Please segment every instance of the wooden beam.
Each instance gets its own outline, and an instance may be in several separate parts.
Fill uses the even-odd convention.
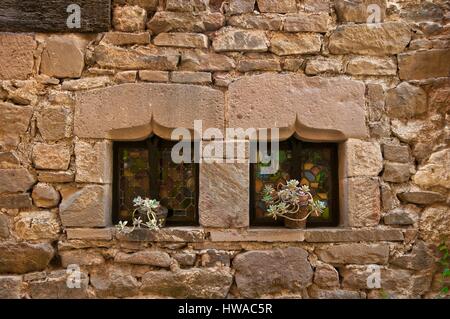
[[[111,0],[0,0],[0,31],[15,32],[72,32],[76,33],[83,32],[103,32],[109,30],[111,17]],[[79,23],[77,25],[77,16],[79,12]]]

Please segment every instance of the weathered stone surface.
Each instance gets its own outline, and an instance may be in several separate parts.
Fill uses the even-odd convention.
[[[194,265],[196,260],[196,256],[197,256],[195,252],[184,251],[182,252],[177,252],[172,254],[172,258],[173,258],[177,261],[180,266],[192,266]]]
[[[16,168],[20,167],[20,162],[16,155],[12,152],[0,152],[0,169],[3,169]]]
[[[158,34],[164,32],[197,32],[214,31],[219,29],[224,25],[225,19],[223,15],[217,12],[213,13],[199,13],[195,14],[191,13],[167,12],[157,12],[149,22],[146,27],[154,34]]]
[[[204,241],[206,236],[205,232],[201,229],[187,229],[184,227],[179,228],[173,227],[168,228],[164,228],[157,231],[153,231],[146,229],[135,229],[132,233],[126,234],[116,233],[116,238],[123,241],[136,241],[140,242],[144,241],[159,242],[200,242]]]
[[[33,111],[32,107],[25,106],[21,106],[15,105],[10,103],[0,102],[0,114],[3,114],[0,118],[0,147],[5,148],[5,149],[9,146],[14,146],[18,144],[20,140],[20,135],[26,132],[28,128]]]
[[[368,176],[377,176],[383,168],[383,160],[380,145],[376,142],[368,142],[356,139],[348,139],[343,146],[343,158],[345,158],[344,164],[347,177]]]
[[[308,59],[305,68],[305,74],[312,75],[324,73],[335,73],[337,74],[342,72],[343,64],[341,60],[333,58],[326,58],[318,57],[320,58]]]
[[[20,299],[21,295],[22,276],[0,276],[0,299]]]
[[[383,144],[383,156],[385,160],[391,161],[395,162],[406,163],[410,161],[410,156],[409,149],[408,145],[400,145],[392,144],[386,143],[388,144]]]
[[[187,12],[198,11],[206,11],[208,7],[209,1],[210,0],[166,0],[166,10],[169,11]]]
[[[37,118],[38,129],[45,141],[56,141],[64,138],[69,136],[70,132],[69,123],[70,109],[66,107],[56,106],[51,106],[43,109],[39,114]]]
[[[299,293],[312,283],[313,275],[312,269],[307,259],[308,253],[301,248],[293,247],[288,248],[270,250],[252,251],[243,253],[236,256],[233,261],[233,266],[236,271],[235,277],[237,288],[241,297],[248,298],[254,298],[289,292],[291,294]],[[287,268],[285,265],[291,265]]]
[[[389,225],[410,225],[414,224],[414,223],[417,218],[417,214],[413,209],[406,207],[404,208],[396,208],[390,211],[383,216],[383,218],[384,224]]]
[[[122,32],[109,32],[104,35],[102,39],[101,44],[109,44],[117,46],[132,45],[136,44],[145,45],[150,43],[150,39],[151,37],[149,32],[134,33]]]
[[[297,11],[296,2],[295,0],[257,0],[258,7],[260,11],[261,12],[282,13],[290,13],[295,12]]]
[[[327,242],[333,243],[338,242],[355,242],[364,241],[368,242],[381,241],[403,241],[404,237],[402,231],[398,229],[380,228],[370,228],[366,229],[328,229],[324,230],[318,229],[309,229],[305,234],[305,241],[314,243]]]
[[[117,83],[121,84],[124,83],[131,83],[136,82],[137,76],[137,71],[122,71],[115,74],[114,79]]]
[[[248,207],[249,189],[249,164],[215,163],[203,163],[200,168],[199,187],[199,214],[200,224],[205,227],[236,228],[249,226],[249,217],[247,211]]]
[[[110,241],[112,238],[113,232],[111,228],[68,228],[65,230],[67,235],[67,239],[72,240],[70,239],[93,240],[101,240]]]
[[[416,174],[412,178],[413,182],[418,185],[422,187],[427,188],[434,186],[441,186],[450,189],[450,149],[449,148],[433,153],[428,160],[425,165],[421,166],[418,170]]]
[[[19,168],[17,169],[0,169],[0,193],[5,193],[24,192],[30,189],[33,184],[34,186],[36,179],[27,169],[23,168]]]
[[[449,217],[450,211],[449,207],[442,205],[435,205],[425,209],[420,216],[419,227],[420,237],[424,240],[428,242],[433,242],[437,243],[444,237],[450,235],[450,219]]]
[[[156,11],[159,3],[159,0],[114,0],[114,3],[117,3],[118,5],[122,5],[126,4],[134,6],[138,6],[150,12],[152,12]]]
[[[225,267],[223,266],[229,267],[231,261],[230,254],[226,252],[215,250],[217,249],[208,249],[206,252],[201,255],[201,266],[206,267]]]
[[[375,56],[396,54],[402,52],[410,41],[411,37],[411,33],[409,27],[405,24],[401,22],[388,22],[376,25],[364,24],[351,24],[339,26],[331,35],[329,41],[329,49],[332,54],[346,54],[377,55]]]
[[[15,223],[15,232],[21,239],[28,240],[36,240],[49,239],[53,240],[57,239],[61,230],[57,217],[55,214],[49,211],[33,211],[29,212],[25,212],[21,213],[14,219]]]
[[[221,91],[206,87],[183,84],[173,84],[142,83],[138,84],[124,84],[109,88],[87,92],[77,95],[77,105],[75,115],[75,135],[81,137],[134,140],[146,137],[154,130],[162,137],[170,140],[171,128],[181,127],[193,128],[194,120],[203,120],[203,129],[210,127],[222,128],[224,121],[224,95]],[[158,127],[152,127],[151,121],[158,124]]]
[[[391,187],[390,187],[388,183],[382,182],[380,183],[381,193],[381,197],[383,210],[390,210],[398,206],[399,204],[400,203]]]
[[[380,121],[384,112],[385,102],[385,97],[384,90],[382,85],[373,83],[369,83],[367,86],[367,97],[369,116],[369,121]]]
[[[427,124],[422,120],[410,120],[405,123],[401,121],[396,119],[391,119],[391,125],[392,133],[397,137],[398,137],[400,141],[404,142],[409,143],[417,139],[418,136],[427,128]]]
[[[32,206],[32,201],[30,196],[27,192],[23,194],[8,194],[0,195],[0,207],[5,208],[27,208]]]
[[[347,73],[353,75],[396,75],[397,71],[397,66],[395,58],[370,57],[359,57],[355,57],[350,60],[347,66]]]
[[[312,14],[304,13],[300,12],[293,16],[286,16],[285,21],[283,26],[283,30],[289,32],[320,32],[324,33],[327,32],[328,28],[329,15],[324,13]]]
[[[191,268],[186,270],[181,269],[174,272],[168,271],[152,271],[145,273],[142,279],[142,292],[148,295],[158,297],[191,298],[225,298],[229,290],[233,280],[233,276],[230,272],[229,268]]]
[[[79,140],[75,143],[76,173],[75,181],[82,183],[112,183],[112,143],[108,141],[90,143]]]
[[[112,266],[105,269],[99,269],[90,273],[90,281],[95,291],[97,296],[102,298],[112,296],[123,298],[137,295],[140,287],[141,286],[139,282],[132,274],[130,268],[125,268],[114,266]]]
[[[395,88],[388,90],[386,98],[386,105],[389,116],[400,118],[409,118],[425,113],[427,110],[427,101],[426,92],[422,88],[411,85],[407,82],[403,82]]]
[[[0,33],[0,59],[2,62],[0,68],[0,80],[17,79],[23,80],[33,73],[34,60],[33,56],[36,45],[34,38],[34,36],[25,34]]]
[[[89,266],[96,265],[100,265],[105,262],[104,257],[99,253],[95,251],[91,250],[72,250],[68,251],[60,251],[59,254],[61,258],[61,262],[62,266],[66,268],[70,265]]]
[[[421,271],[426,270],[432,268],[435,264],[435,257],[432,252],[423,241],[418,241],[413,247],[410,253],[394,257],[389,260],[390,264],[406,269]]]
[[[348,222],[351,227],[365,227],[378,225],[381,216],[380,207],[380,192],[378,179],[374,178],[360,177],[346,179],[347,192]]]
[[[350,244],[342,244],[319,249],[317,252],[318,257],[324,262],[332,264],[386,264],[389,256],[389,246],[385,244],[359,244],[354,243]]]
[[[281,71],[281,67],[279,61],[275,59],[244,59],[246,60],[241,60],[239,61],[237,66],[237,70],[241,72],[262,71]]]
[[[38,180],[39,182],[50,183],[63,183],[70,182],[74,181],[74,173],[70,171],[39,171],[38,174]]]
[[[405,53],[398,56],[399,76],[403,80],[419,80],[436,77],[447,77],[450,73],[450,66],[448,62],[450,59],[450,49],[438,49],[434,50],[418,51]]]
[[[397,195],[399,199],[405,202],[422,205],[427,205],[439,202],[441,202],[445,201],[445,196],[439,193],[431,191],[405,191],[407,192],[402,192],[398,194]]]
[[[111,83],[110,77],[106,76],[98,76],[100,77],[81,78],[83,79],[75,80],[64,80],[62,87],[63,90],[73,91],[77,91],[93,89],[103,87]]]
[[[46,42],[46,45],[41,58],[40,72],[49,76],[59,78],[77,78],[81,76],[84,66],[84,53],[81,44],[74,39],[69,37],[54,36],[49,38]]]
[[[340,22],[346,22],[369,23],[378,23],[384,21],[386,13],[386,0],[335,0],[335,7],[338,18]],[[376,9],[370,9],[369,5],[376,5],[379,7]],[[379,9],[379,16],[377,11],[373,11]]]
[[[331,290],[327,289],[321,289],[315,285],[312,285],[308,290],[309,296],[313,298],[320,299],[365,299],[366,297],[364,293],[362,292],[354,291],[350,290],[336,289]]]
[[[54,254],[54,248],[49,244],[44,243],[38,244],[21,243],[5,242],[0,242],[0,273],[15,273],[20,274],[35,271],[40,271],[46,268]]]
[[[267,51],[268,47],[268,39],[263,31],[259,31],[239,30],[227,28],[228,29],[222,29],[213,39],[212,44],[214,51],[219,52],[236,51],[245,52],[263,52]]]
[[[255,128],[269,128],[273,127],[288,128],[297,127],[297,133],[306,138],[314,140],[343,140],[349,137],[360,138],[367,135],[365,122],[364,99],[365,88],[362,83],[350,80],[338,79],[328,79],[317,77],[307,77],[291,74],[265,74],[241,78],[230,84],[228,97],[229,109],[229,127]],[[325,114],[333,114],[333,117],[323,116]],[[316,129],[313,133],[309,128]]]
[[[9,219],[6,215],[0,214],[0,238],[6,238],[8,237],[10,233],[9,228]]]
[[[210,239],[214,242],[301,242],[305,240],[305,233],[303,230],[295,229],[287,229],[265,228],[258,229],[253,228],[247,229],[209,229]]]
[[[56,207],[59,203],[60,199],[60,195],[58,191],[52,186],[48,184],[44,183],[38,183],[33,189],[32,196],[34,205],[38,207],[45,208],[51,208]]]
[[[171,75],[171,81],[175,83],[189,83],[202,84],[211,83],[212,81],[211,73],[207,72],[203,72],[181,71],[174,71]]]
[[[98,45],[94,51],[94,59],[102,68],[113,68],[125,70],[145,69],[160,70],[175,70],[178,63],[179,55],[171,54],[161,54],[147,47],[140,47],[129,49],[106,45]]]
[[[321,35],[313,33],[275,33],[270,40],[270,51],[277,55],[283,56],[287,55],[306,54],[311,54],[320,52],[322,41]]]
[[[208,48],[208,38],[205,34],[191,33],[160,33],[153,39],[153,43],[158,46],[168,46],[188,48]]]
[[[104,227],[111,224],[111,194],[110,187],[107,185],[102,186],[98,185],[89,185],[71,194],[64,196],[60,206],[60,216],[63,226],[68,227]]]
[[[320,287],[328,289],[339,288],[339,275],[336,269],[332,266],[328,264],[322,263],[320,263],[315,269],[314,278],[313,283]]]
[[[165,71],[158,71],[144,70],[140,70],[139,73],[139,79],[143,81],[152,82],[168,82],[169,80],[169,72]]]
[[[145,30],[145,26],[147,15],[146,10],[137,6],[124,6],[122,7],[118,6],[114,8],[113,15],[112,23],[116,31],[132,32]]]
[[[248,15],[243,15],[233,16],[227,20],[227,24],[238,28],[249,29],[256,29],[265,30],[280,31],[283,23],[281,17],[278,15],[273,14],[265,15],[252,15],[246,14]]]
[[[67,284],[71,279],[65,270],[58,270],[49,273],[46,278],[39,279],[28,282],[29,292],[31,299],[85,299],[90,297],[88,291],[89,277],[87,273],[83,272],[80,273],[80,284],[79,288],[69,288]]]
[[[235,67],[235,63],[233,59],[225,55],[213,53],[206,53],[198,50],[196,51],[188,51],[182,53],[181,58],[180,69],[184,70],[201,71],[227,71],[231,70]]]
[[[382,177],[384,181],[392,182],[394,183],[398,183],[407,182],[409,179],[411,175],[411,169],[410,164],[404,163],[385,162],[384,169]]]
[[[413,275],[411,271],[399,269],[391,269],[382,267],[380,270],[381,271],[380,275],[382,279],[380,282],[381,288],[384,292],[389,294],[393,298],[403,298],[407,297],[417,298],[425,292],[429,287],[431,283],[431,276],[427,275]],[[349,265],[342,269],[341,274],[343,278],[342,284],[343,288],[358,289],[367,289],[367,279],[369,275],[373,273],[370,267]]]
[[[160,267],[167,268],[171,265],[171,259],[169,255],[165,252],[159,251],[145,250],[129,254],[120,252],[115,255],[114,261],[120,263],[125,263],[141,265],[147,265]]]
[[[256,0],[230,0],[228,10],[227,8],[227,13],[233,15],[233,14],[252,13],[254,10]]]
[[[34,165],[37,169],[62,170],[67,170],[69,166],[71,154],[70,148],[68,146],[61,144],[55,144],[53,145],[41,143],[34,144],[33,150],[32,157]]]

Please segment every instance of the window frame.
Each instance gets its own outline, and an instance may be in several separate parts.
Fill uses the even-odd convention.
[[[114,225],[118,224],[119,220],[120,195],[120,169],[119,165],[120,161],[120,149],[127,148],[138,148],[147,149],[148,153],[149,167],[149,184],[150,194],[148,194],[149,198],[160,200],[159,191],[160,193],[159,178],[161,173],[160,162],[158,159],[158,153],[164,148],[170,148],[178,142],[176,141],[172,141],[164,140],[154,135],[142,141],[113,141],[113,171],[112,220]],[[166,221],[166,227],[179,226],[199,226],[199,164],[194,162],[193,161],[194,168],[193,169],[195,177],[195,218],[192,220],[171,220],[169,217]],[[192,151],[194,148],[192,144]]]
[[[292,152],[292,160],[300,162],[302,168],[304,163],[301,163],[301,153],[303,148],[329,148],[331,153],[331,157],[330,161],[331,165],[330,169],[331,175],[330,192],[333,199],[332,203],[330,207],[331,211],[331,219],[327,221],[312,221],[308,219],[306,224],[306,228],[331,227],[338,227],[340,219],[339,202],[339,181],[338,158],[338,144],[326,142],[323,143],[307,142],[302,141],[294,137],[290,137],[289,139],[279,142],[280,149],[284,149],[286,144],[291,146]],[[255,189],[257,163],[250,163],[250,196],[249,201],[250,227],[284,227],[284,223],[282,218],[262,221],[256,217],[256,193]],[[289,174],[291,178],[299,180],[301,179],[301,171],[293,168],[294,165],[290,165],[290,170]],[[270,149],[270,143],[268,143],[268,152]]]

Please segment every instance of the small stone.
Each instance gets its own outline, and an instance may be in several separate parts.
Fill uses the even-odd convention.
[[[115,255],[114,261],[118,263],[126,263],[140,265],[147,265],[165,268],[169,268],[171,263],[171,259],[169,255],[165,252],[148,250],[144,250],[130,254],[120,252]]]
[[[152,82],[168,82],[169,80],[169,72],[165,71],[160,71],[144,70],[140,70],[139,73],[139,79],[143,81]]]
[[[336,289],[331,290],[329,289],[321,289],[316,286],[317,285],[312,285],[308,290],[309,296],[313,298],[320,299],[366,299],[365,293],[363,292],[356,291],[352,290]]]
[[[36,42],[33,35],[1,32],[0,35],[0,59],[2,62],[0,68],[0,80],[18,79],[23,80],[27,79],[33,72],[34,60],[34,51],[36,48]]]
[[[383,144],[383,155],[384,159],[390,161],[395,162],[406,163],[410,162],[410,153],[408,145]]]
[[[67,235],[67,239],[72,240],[70,239],[91,240],[101,240],[110,241],[112,238],[112,229],[110,228],[68,228],[65,230]]]
[[[81,266],[85,266],[100,265],[105,262],[104,257],[99,253],[92,250],[75,250],[71,251],[60,251],[59,254],[61,258],[61,262],[62,266],[66,268],[70,265],[75,264]]]
[[[349,226],[354,227],[365,227],[378,225],[381,216],[380,201],[380,190],[378,180],[377,178],[359,177],[354,177],[346,180],[348,196],[348,210]]]
[[[386,101],[386,105],[389,116],[400,118],[409,118],[425,113],[427,110],[427,99],[426,92],[422,88],[411,85],[406,82],[403,82],[395,88],[391,89],[387,92]]]
[[[399,202],[389,184],[387,183],[382,182],[381,185],[381,198],[382,202],[383,210],[391,210],[398,206]]]
[[[215,52],[221,52],[233,51],[250,52],[263,52],[267,51],[268,47],[268,41],[266,36],[263,31],[249,31],[243,30],[223,29],[214,37],[212,45]]]
[[[151,37],[149,32],[134,33],[122,32],[107,32],[102,39],[101,44],[109,44],[117,46],[134,45],[138,44],[139,45],[145,45],[150,43],[150,39]]]
[[[384,222],[384,224],[389,225],[410,225],[414,224],[416,218],[414,210],[407,208],[396,208],[391,211],[385,214],[383,218]]]
[[[192,266],[195,264],[196,258],[196,253],[192,252],[179,252],[172,254],[172,256],[181,266],[188,266],[186,267]]]
[[[10,194],[0,195],[0,207],[5,208],[15,209],[24,208],[28,208],[32,206],[32,201],[30,196],[27,192],[23,194]]]
[[[74,279],[68,277],[71,275],[65,270],[57,270],[49,273],[46,277],[33,280],[28,283],[30,297],[33,299],[85,299],[90,297],[88,291],[89,277],[87,273],[81,272],[80,273],[79,281],[80,287],[70,288],[67,283]]]
[[[401,121],[396,119],[391,119],[391,125],[392,133],[397,137],[398,137],[401,142],[409,143],[417,139],[421,132],[425,130],[427,126],[426,122],[422,120],[410,120],[405,123]]]
[[[0,273],[14,273],[21,274],[36,271],[40,271],[45,269],[54,255],[54,249],[50,244],[44,243],[36,244],[24,243],[0,242]]]
[[[9,228],[9,219],[6,215],[2,214],[0,214],[0,238],[6,238],[8,237],[10,233]]]
[[[35,184],[36,180],[34,176],[27,169],[23,168],[19,168],[17,169],[0,169],[0,194],[3,193],[26,192],[28,190]]]
[[[335,0],[335,8],[338,18],[340,22],[370,23],[376,23],[383,22],[386,14],[386,0]],[[373,14],[374,12],[375,14],[374,18],[370,18]],[[375,9],[371,8],[370,6],[374,7],[376,5]]]
[[[245,29],[255,29],[264,30],[279,31],[281,30],[283,21],[279,15],[251,15],[245,14],[247,15],[241,15],[233,16],[227,20],[227,24],[234,27]]]
[[[230,0],[229,5],[227,12],[227,13],[231,15],[235,14],[252,13],[254,10],[256,0]]]
[[[137,75],[137,71],[123,71],[117,73],[114,78],[115,81],[120,84],[125,83],[131,83],[136,82]]]
[[[433,153],[428,160],[425,165],[421,166],[416,173],[412,178],[414,183],[421,187],[427,188],[435,186],[441,186],[445,188],[450,189],[450,170],[448,169],[450,166],[450,150],[449,148]]]
[[[201,255],[201,265],[204,267],[222,267],[224,266],[229,267],[230,265],[230,256],[229,254],[225,252],[221,252],[214,249],[210,249],[205,252],[205,253]]]
[[[90,282],[95,291],[97,296],[103,298],[112,296],[121,298],[135,296],[138,294],[140,286],[139,281],[131,274],[131,269],[114,266],[110,266],[105,269],[98,269],[91,272],[90,277]]]
[[[384,75],[388,76],[396,75],[397,71],[397,67],[396,60],[393,58],[367,57],[353,57],[349,62],[347,66],[347,73],[353,75]]]
[[[294,0],[257,0],[258,7],[261,13],[262,12],[267,13],[267,12],[272,13],[292,13],[297,12],[296,1]]]
[[[69,133],[69,119],[70,111],[68,108],[59,106],[52,106],[43,109],[37,118],[37,124],[40,132],[45,141],[56,141],[68,137]]]
[[[339,59],[329,58],[325,58],[319,57],[321,58],[316,58],[307,60],[305,69],[305,73],[309,75],[314,75],[324,73],[328,73],[337,74],[341,73],[343,67],[343,63]]]
[[[32,196],[34,205],[38,207],[45,208],[51,208],[56,207],[59,203],[60,199],[60,195],[58,191],[52,186],[48,184],[44,183],[38,183],[33,189]]]
[[[75,174],[73,172],[69,171],[60,171],[62,172],[54,171],[39,171],[38,174],[38,180],[39,182],[50,183],[62,183],[73,182],[75,178]]]
[[[89,185],[71,194],[64,196],[60,206],[60,216],[62,224],[66,227],[103,227],[111,225],[110,190],[108,185],[101,186],[99,185]]]
[[[32,157],[34,165],[37,169],[64,170],[68,170],[71,155],[70,148],[62,144],[56,144],[52,145],[40,143],[36,143],[33,148]]]
[[[344,147],[346,162],[345,161],[346,172],[346,176],[350,177],[361,176],[377,176],[383,168],[383,164],[380,145],[376,142],[368,142],[356,139],[350,139],[345,142]]]
[[[429,205],[434,203],[441,202],[445,201],[445,196],[439,193],[431,191],[409,191],[405,192],[402,192],[398,194],[397,195],[399,199],[405,202],[422,205]]]
[[[203,11],[207,10],[209,2],[209,0],[187,0],[189,1],[183,0],[166,0],[166,10],[169,11],[188,12],[199,11]]]
[[[0,152],[0,169],[17,168],[21,167],[20,166],[20,164],[19,160],[15,154],[11,152]]]
[[[319,249],[317,252],[318,257],[324,262],[332,264],[386,264],[389,256],[389,245],[383,244],[364,244],[353,243],[349,244],[342,244]]]
[[[161,229],[157,232],[152,231],[147,229],[136,229],[132,232],[127,234],[116,233],[116,238],[121,241],[140,242],[144,241],[159,242],[189,243],[194,242],[204,242],[206,235],[203,229],[175,228],[171,227]]]
[[[0,118],[0,146],[2,150],[11,147],[16,146],[20,141],[20,135],[25,133],[28,129],[33,112],[33,108],[28,106],[20,106],[9,103],[4,102],[0,102],[0,114],[3,114]],[[1,37],[0,42],[1,44]]]
[[[75,91],[86,90],[104,87],[105,86],[111,82],[109,78],[110,77],[104,76],[100,77],[84,78],[83,79],[77,80],[65,80],[62,85],[62,90]]]
[[[182,53],[181,60],[180,69],[184,70],[201,71],[227,71],[231,70],[235,68],[235,63],[233,59],[225,55],[212,53],[207,53],[197,50],[199,51],[191,51]]]
[[[283,293],[287,291],[290,293],[301,293],[301,291],[312,283],[313,275],[313,271],[308,261],[308,254],[304,249],[296,247],[291,247],[283,249],[263,250],[245,252],[237,255],[233,260],[233,268],[236,270],[235,277],[237,288],[241,297],[246,298],[254,298]],[[288,268],[284,265],[291,265]]]
[[[219,29],[225,24],[225,18],[220,12],[208,13],[209,12],[195,14],[188,12],[171,12],[167,11],[163,12],[156,12],[147,25],[147,28],[154,34],[158,34],[164,32],[192,32],[201,33],[207,31],[214,31]]]
[[[154,38],[153,43],[158,46],[168,46],[188,48],[208,48],[208,38],[205,34],[191,33],[160,33]]]
[[[277,55],[283,56],[287,55],[306,54],[311,54],[320,52],[321,47],[322,43],[322,38],[320,34],[298,33],[287,34],[283,33],[277,33],[273,35],[270,41],[270,51]]]
[[[286,16],[285,21],[283,26],[283,30],[287,32],[319,32],[323,33],[327,32],[328,28],[329,15],[326,13],[311,14],[299,12],[294,16]]]
[[[320,263],[315,269],[314,277],[313,282],[320,287],[330,289],[339,287],[339,275],[336,269],[332,266],[328,264],[322,263]]]
[[[415,51],[402,54],[399,54],[398,58],[399,74],[400,79],[405,80],[420,80],[430,78],[447,77],[450,72],[450,65],[448,62],[450,59],[450,49],[437,49],[421,51]]]
[[[21,295],[22,276],[0,276],[0,299],[20,299]]]
[[[132,32],[145,30],[145,26],[147,15],[146,10],[141,8],[137,6],[125,6],[121,7],[119,6],[114,8],[113,15],[112,23],[116,31]]]
[[[75,143],[76,171],[75,181],[82,183],[102,183],[104,184],[112,182],[112,143],[108,141],[97,142],[95,143],[90,143],[79,140]]]
[[[383,86],[379,84],[369,83],[367,86],[367,97],[369,110],[369,121],[380,121],[384,112],[385,102],[385,96]]]
[[[42,54],[40,69],[40,72],[51,77],[62,78],[78,78],[81,76],[84,66],[84,48],[74,39],[67,37],[54,36],[49,38],[46,42],[46,46]]]
[[[435,257],[433,253],[427,246],[423,241],[417,241],[415,245],[414,245],[410,254],[404,254],[400,256],[395,257],[390,259],[390,264],[406,269],[421,271],[432,268],[435,264]]]
[[[202,72],[180,71],[174,71],[171,75],[171,81],[177,83],[189,83],[202,84],[211,83],[212,81],[211,73],[206,72]]]
[[[301,69],[304,62],[304,59],[298,58],[286,58],[284,61],[283,66],[283,70],[294,72],[296,72],[300,70]]]
[[[384,169],[382,177],[384,181],[386,181],[396,183],[401,183],[406,182],[410,179],[411,173],[411,168],[410,164],[404,163],[403,163],[386,162],[384,165]]]
[[[15,219],[15,232],[21,239],[26,240],[43,240],[41,239],[55,240],[58,238],[61,231],[60,225],[55,214],[49,211],[35,211],[33,212],[24,212],[19,214]]]
[[[421,238],[427,242],[439,243],[443,237],[450,236],[450,219],[448,218],[450,211],[448,207],[443,205],[435,205],[425,209],[420,216],[419,225],[419,231],[421,235]]]
[[[272,59],[244,59],[246,60],[241,60],[239,61],[237,66],[237,70],[241,72],[262,71],[281,71],[280,63],[278,60]]]
[[[374,26],[369,24],[354,24],[340,25],[331,35],[329,39],[329,49],[332,54],[348,54],[375,55],[379,56],[397,54],[401,52],[405,49],[411,38],[411,32],[407,24],[400,22],[386,22]]]
[[[317,229],[310,229],[305,234],[305,242],[318,243],[327,242],[331,243],[342,242],[354,242],[393,241],[404,241],[404,237],[402,231],[398,229],[380,228],[375,228],[363,228],[361,229],[349,228]]]

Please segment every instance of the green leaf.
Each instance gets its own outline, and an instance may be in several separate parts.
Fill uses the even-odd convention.
[[[441,293],[446,294],[449,292],[449,287],[442,287],[440,291]]]
[[[450,270],[449,268],[445,268],[447,269],[444,269],[443,274],[442,272],[443,277],[450,277]]]

